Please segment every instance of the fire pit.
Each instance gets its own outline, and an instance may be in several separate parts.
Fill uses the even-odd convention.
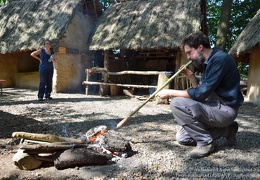
[[[85,136],[79,139],[70,138],[47,134],[39,134],[23,132],[13,132],[12,137],[16,138],[20,138],[20,146],[17,152],[13,157],[13,161],[18,168],[24,170],[30,170],[34,169],[39,168],[44,161],[53,162],[54,166],[58,169],[63,169],[77,166],[94,165],[101,165],[106,164],[110,162],[115,162],[117,158],[125,158],[131,155],[133,152],[129,141],[125,140],[119,133],[113,130],[108,130],[106,126],[97,126],[87,131]]]

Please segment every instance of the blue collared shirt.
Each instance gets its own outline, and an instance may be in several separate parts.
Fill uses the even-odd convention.
[[[243,104],[244,99],[240,89],[240,75],[234,60],[230,55],[222,51],[220,51],[216,48],[214,48],[210,55],[208,59],[204,63],[203,73],[198,87],[188,89],[188,93],[191,98],[197,101],[201,102],[206,100],[211,95],[215,93],[221,99],[224,104],[235,107],[240,106]]]

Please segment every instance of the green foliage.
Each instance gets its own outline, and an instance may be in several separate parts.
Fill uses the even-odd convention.
[[[20,1],[18,0],[0,0],[0,6],[1,6],[13,1]]]
[[[0,6],[6,4],[7,0],[0,0]]]
[[[240,73],[241,79],[244,80],[246,79],[248,73],[249,65],[245,63],[239,62],[238,62],[237,66]]]
[[[249,22],[254,16],[256,14],[260,7],[260,1],[258,0],[233,0],[232,8],[231,13],[230,25],[228,37],[226,44],[226,51],[228,52],[229,50],[234,44],[236,40],[239,35]],[[215,44],[216,40],[217,29],[219,25],[219,20],[221,12],[221,7],[223,0],[208,0],[207,3],[207,20],[209,32],[209,37],[212,45]],[[239,62],[238,64],[238,68],[241,75],[241,78],[244,79],[247,77],[249,65],[245,63]]]
[[[222,0],[208,0],[207,3],[207,22],[209,33],[209,38],[211,42],[212,45],[215,44],[216,40],[217,29],[219,21],[220,13],[221,15],[221,10]]]
[[[104,11],[112,4],[116,2],[116,0],[100,0],[100,2],[102,5],[102,10]]]
[[[234,8],[232,9],[231,18],[231,23],[232,25],[230,29],[230,36],[229,40],[230,40],[227,45],[227,48],[230,49],[233,45],[238,36],[249,22],[254,16],[256,14],[260,7],[260,1],[258,0],[247,0],[243,1],[239,0],[234,0],[233,5]]]
[[[231,13],[230,25],[228,37],[228,40],[226,44],[226,50],[228,51],[233,45],[238,36],[248,23],[255,14],[260,7],[260,1],[258,0],[233,0],[233,3]],[[211,43],[211,44],[215,44],[216,40],[217,29],[219,24],[219,20],[221,12],[221,7],[223,0],[208,0],[207,3],[207,20],[209,32],[209,36]]]

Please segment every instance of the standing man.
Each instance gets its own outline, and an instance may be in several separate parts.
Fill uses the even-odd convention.
[[[239,108],[242,104],[244,100],[243,96],[240,90],[240,75],[234,61],[230,55],[215,48],[210,47],[209,39],[201,32],[196,32],[191,34],[183,40],[182,47],[186,54],[188,59],[193,61],[195,67],[204,69],[200,82],[198,82],[193,72],[187,68],[184,71],[185,76],[192,82],[192,87],[186,90],[162,90],[156,95],[163,99],[168,98],[173,98],[170,105],[171,110],[178,124],[183,127],[176,133],[176,139],[179,144],[197,146],[188,154],[192,158],[199,158],[207,156],[214,151],[214,147],[213,140],[217,139],[221,137],[226,137],[226,146],[233,146],[235,142],[238,129],[238,124],[235,120],[237,116]]]
[[[40,80],[38,92],[38,99],[39,101],[43,101],[44,96],[46,100],[47,99],[52,99],[51,95],[52,89],[53,68],[53,62],[55,62],[53,49],[52,51],[51,47],[51,41],[47,40],[44,43],[44,48],[42,48],[39,50],[35,51],[31,53],[31,56],[40,61],[39,70],[39,74]]]

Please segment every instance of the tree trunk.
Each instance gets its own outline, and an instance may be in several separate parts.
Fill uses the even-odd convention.
[[[232,0],[223,0],[223,3],[221,9],[221,15],[219,25],[217,31],[217,35],[216,46],[221,50],[225,50],[226,43],[227,39],[228,32],[229,30],[231,14]]]

